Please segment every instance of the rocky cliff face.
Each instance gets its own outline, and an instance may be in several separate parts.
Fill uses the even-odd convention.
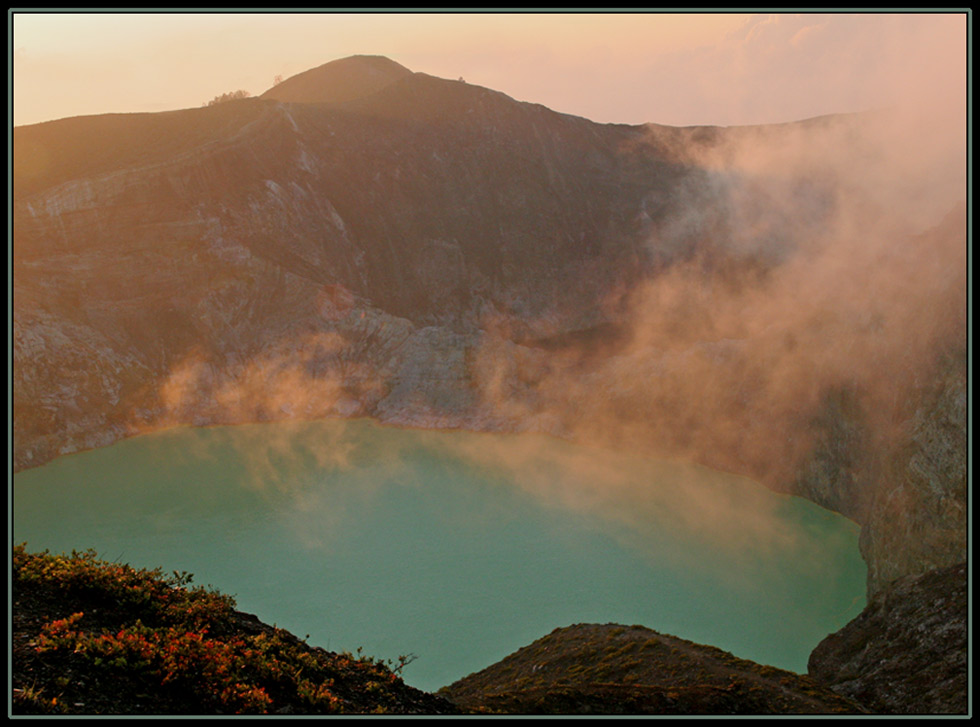
[[[179,112],[72,118],[13,130],[14,469],[160,426],[355,415],[412,425],[543,431],[698,459],[810,498],[861,522],[871,592],[903,575],[962,560],[965,552],[965,206],[930,197],[934,175],[894,171],[878,116],[828,117],[795,124],[738,129],[600,125],[471,85],[413,73],[386,59],[356,56],[286,80],[261,97]]]
[[[952,355],[940,364],[939,372],[922,393],[907,424],[906,435],[888,463],[890,476],[876,490],[868,509],[869,515],[861,534],[860,546],[869,566],[869,592],[874,592],[900,577],[953,565],[968,553],[967,410],[967,375],[964,355]]]
[[[846,388],[827,393],[813,422],[817,442],[798,469],[791,491],[844,514],[862,523],[860,546],[868,567],[868,590],[871,595],[897,578],[959,563],[967,554],[967,352],[965,346],[965,303],[958,298],[942,308],[948,317],[935,323],[933,331],[945,326],[951,332],[936,339],[931,354],[891,394],[887,423],[868,403],[860,389]],[[958,246],[966,237],[962,229],[965,219],[960,208],[927,235],[929,248],[938,247],[951,240]],[[965,277],[937,292],[937,298],[965,288]],[[965,264],[957,273],[965,275]]]
[[[960,564],[918,575],[902,577],[876,593],[862,613],[852,622],[820,643],[810,657],[808,671],[810,676],[879,714],[966,714],[968,710],[968,585],[966,564]]]
[[[559,331],[604,319],[599,300],[618,281],[635,277],[644,252],[632,229],[643,196],[683,180],[692,170],[651,152],[623,154],[623,146],[643,139],[640,129],[600,126],[468,85],[386,68],[388,86],[353,82],[377,75],[377,59],[348,60],[336,68],[313,69],[335,85],[355,71],[336,104],[291,104],[255,99],[160,115],[83,117],[15,130],[14,300],[16,468],[36,465],[57,454],[106,443],[126,433],[176,422],[242,421],[290,415],[371,414],[394,420],[453,424],[488,418],[475,404],[466,359],[487,320],[502,316]],[[310,85],[299,76],[271,89],[270,97]],[[227,393],[251,381],[253,396]]]

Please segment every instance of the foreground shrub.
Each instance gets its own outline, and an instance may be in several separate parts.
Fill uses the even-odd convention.
[[[165,623],[193,630],[225,621],[231,616],[235,605],[233,598],[199,586],[189,587],[194,575],[176,571],[166,577],[160,569],[135,569],[128,565],[100,561],[93,550],[72,551],[71,555],[28,554],[23,544],[14,547],[13,560],[15,577],[24,582],[38,582],[59,590],[67,597],[85,597],[119,610],[139,615],[144,621]]]
[[[29,554],[21,544],[13,551],[14,589],[32,585],[51,592],[72,609],[70,615],[46,621],[30,642],[32,652],[51,672],[101,684],[126,685],[138,696],[146,690],[165,695],[164,702],[179,704],[184,712],[258,714],[279,710],[318,714],[348,711],[383,711],[399,699],[390,690],[405,688],[396,674],[379,661],[315,649],[284,631],[250,622],[246,629],[231,597],[191,584],[192,574],[177,572],[165,577],[159,569],[145,570],[99,560],[92,550],[69,555]],[[15,689],[15,701],[27,711],[63,711],[66,702],[55,691],[59,684],[34,684]],[[61,675],[64,688],[73,680]]]

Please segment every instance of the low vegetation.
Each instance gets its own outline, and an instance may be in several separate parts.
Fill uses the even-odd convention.
[[[443,713],[455,711],[448,702],[405,685],[397,674],[409,657],[397,664],[314,648],[289,633],[235,610],[234,599],[215,590],[191,585],[192,574],[176,572],[170,575],[99,560],[93,551],[60,555],[28,553],[24,544],[13,550],[13,714],[230,714]]]
[[[251,93],[243,89],[238,90],[221,94],[215,97],[206,104],[206,106],[212,106],[234,100],[247,98],[251,97]]]

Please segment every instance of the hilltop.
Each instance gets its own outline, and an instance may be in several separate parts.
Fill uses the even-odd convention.
[[[290,77],[261,94],[260,98],[293,103],[339,103],[375,93],[390,84],[413,73],[407,68],[385,57],[359,55],[333,61]]]
[[[438,694],[465,708],[483,707],[512,713],[697,714],[864,714],[865,708],[805,676],[742,659],[714,647],[702,645],[635,625],[601,624],[578,624],[556,630],[491,666],[439,690]]]

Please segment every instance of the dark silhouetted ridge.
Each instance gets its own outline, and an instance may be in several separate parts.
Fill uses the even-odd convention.
[[[439,690],[438,694],[465,709],[516,714],[852,714],[865,712],[863,707],[805,676],[738,658],[717,648],[666,635],[638,625],[628,627],[615,624],[578,624],[558,629],[511,654],[499,662]]]
[[[263,93],[260,98],[292,103],[341,103],[372,94],[413,73],[409,69],[383,56],[357,55],[333,61],[291,77]]]

